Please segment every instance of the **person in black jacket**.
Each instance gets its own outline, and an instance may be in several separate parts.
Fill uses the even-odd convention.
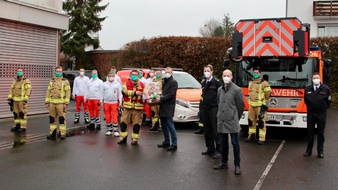
[[[203,122],[205,137],[205,141],[207,149],[205,152],[202,152],[202,155],[210,155],[215,158],[219,158],[221,156],[220,151],[221,153],[221,145],[219,136],[217,132],[217,117],[216,117],[218,109],[217,98],[217,91],[220,86],[222,86],[222,82],[219,81],[213,74],[213,68],[210,64],[204,67],[204,73],[205,79],[202,83],[202,97],[203,101],[201,103],[201,113],[203,116]]]
[[[317,150],[319,158],[324,158],[323,150],[324,138],[324,132],[326,121],[326,111],[330,104],[331,98],[331,92],[328,86],[320,82],[320,77],[319,73],[314,73],[312,76],[312,80],[313,84],[306,87],[305,90],[304,100],[307,107],[307,120],[308,138],[308,142],[306,151],[304,154],[305,158],[312,155],[312,151],[314,140],[315,126],[317,123],[317,134],[318,132],[317,141]]]
[[[173,122],[173,118],[175,109],[176,99],[176,94],[178,86],[178,85],[177,81],[173,78],[172,74],[172,70],[169,66],[165,70],[164,81],[162,87],[162,97],[157,99],[157,102],[160,103],[160,107],[159,112],[160,120],[164,137],[164,141],[160,144],[158,144],[158,148],[167,148],[168,151],[176,151],[177,149],[177,139],[176,130]],[[169,134],[170,132],[171,140],[171,144],[170,146],[170,141]]]

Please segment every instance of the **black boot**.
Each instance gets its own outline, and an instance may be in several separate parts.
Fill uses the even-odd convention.
[[[125,137],[116,144],[126,144],[127,142],[127,136]]]
[[[150,131],[157,131],[158,130],[159,122],[156,122],[150,129]]]
[[[55,130],[50,134],[47,136],[48,141],[49,140],[53,140],[54,142],[57,138],[57,129],[53,129]]]
[[[199,128],[198,130],[193,133],[196,134],[203,134],[204,133],[204,129],[203,128]]]
[[[20,123],[15,123],[17,124],[13,127],[11,129],[12,132],[18,131],[20,128]]]

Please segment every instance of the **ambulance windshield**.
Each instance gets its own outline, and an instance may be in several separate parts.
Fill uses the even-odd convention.
[[[271,87],[296,88],[304,88],[306,85],[311,84],[312,73],[318,70],[318,59],[313,58],[309,58],[305,60],[288,59],[261,59],[258,63],[250,64],[244,60],[240,62],[236,65],[236,84],[241,87],[247,87],[250,81],[253,77],[253,72],[252,68],[258,66],[261,70],[261,78],[262,78],[270,83]]]

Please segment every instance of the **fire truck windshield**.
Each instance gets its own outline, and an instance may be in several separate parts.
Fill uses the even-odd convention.
[[[305,61],[300,63],[296,63],[296,60],[291,58],[283,59],[264,59],[260,60],[259,66],[261,70],[261,78],[262,78],[270,83],[271,87],[296,88],[305,88],[306,85],[311,84],[312,73],[315,71],[318,71],[318,59],[313,58],[309,58]],[[247,61],[244,60],[236,64],[236,84],[241,87],[247,87],[250,81],[253,77],[253,70],[250,67]],[[249,70],[246,69],[250,68]]]

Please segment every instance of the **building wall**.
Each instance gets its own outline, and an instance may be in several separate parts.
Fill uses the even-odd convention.
[[[121,51],[119,50],[94,50],[86,53],[87,56],[90,61],[90,64],[92,67],[97,69],[101,76],[105,76],[109,73],[111,68],[113,65],[117,67],[118,70],[122,68],[122,65],[117,65],[112,62],[112,60],[117,59],[118,53]],[[101,78],[104,80],[105,80],[105,78]]]
[[[336,18],[314,18],[313,13],[313,1],[315,0],[286,0],[288,1],[287,12],[287,17],[296,17],[303,23],[309,23],[311,26],[310,37],[318,37],[318,26],[338,26],[338,19]]]
[[[48,112],[44,105],[46,91],[50,80],[54,73],[54,69],[59,63],[59,53],[60,49],[59,40],[59,31],[68,29],[69,17],[61,14],[54,10],[47,10],[43,7],[38,7],[33,4],[25,5],[22,1],[14,0],[6,1],[0,0],[0,79],[2,82],[0,92],[0,118],[13,117],[13,113],[11,113],[7,104],[7,99],[11,84],[16,76],[16,69],[21,66],[24,70],[24,77],[30,78],[32,86],[32,93],[28,102],[29,106],[28,110],[28,114],[38,114]],[[62,3],[62,0],[53,0],[55,2]],[[33,2],[41,2],[37,0]],[[47,2],[53,2],[51,0]]]

